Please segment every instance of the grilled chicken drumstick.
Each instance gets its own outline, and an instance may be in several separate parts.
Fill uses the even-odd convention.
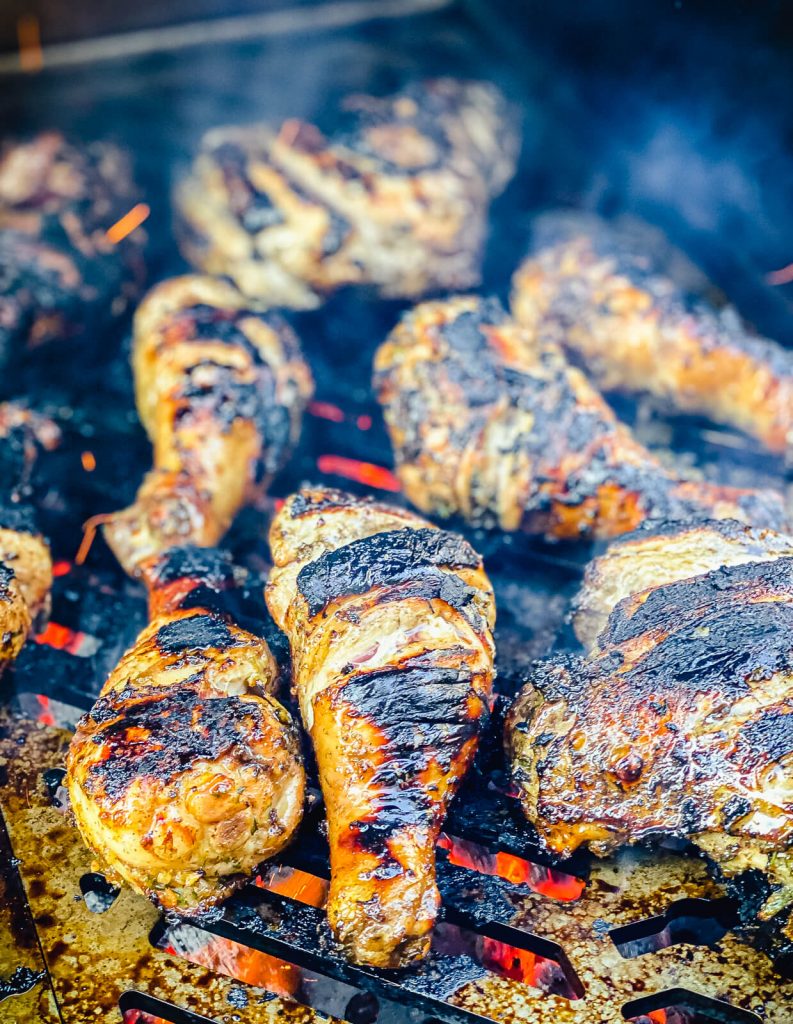
[[[286,710],[276,701],[277,667],[266,642],[234,624],[222,610],[234,581],[231,564],[215,550],[177,547],[145,569],[150,592],[151,622],[108,678],[93,709],[80,720],[68,754],[66,783],[79,830],[112,878],[118,877],[165,908],[187,911],[204,908],[224,898],[263,861],[279,852],[291,839],[303,815],[304,775],[296,730]]]
[[[71,145],[57,132],[44,132],[25,142],[7,142],[0,151],[0,363],[45,343],[88,334],[121,314],[140,290],[144,274],[142,248],[146,236],[140,228],[117,240],[107,233],[134,205],[137,195],[125,154],[113,145],[97,143],[81,147]]]
[[[421,304],[405,316],[378,351],[375,360],[375,382],[394,449],[397,470],[408,498],[422,511],[442,516],[460,515],[473,524],[543,534],[552,539],[613,536],[633,529],[646,518],[734,518],[768,526],[782,526],[786,516],[781,496],[771,491],[751,491],[675,479],[629,432],[579,370],[568,364],[559,347],[509,319],[497,301],[472,296]]]
[[[35,526],[32,510],[16,505],[0,507],[0,673],[18,655],[33,626],[48,614],[52,579],[52,562],[48,544]]]
[[[772,451],[783,453],[793,448],[793,352],[752,333],[730,306],[719,309],[691,296],[653,261],[655,248],[646,246],[629,227],[612,227],[596,218],[562,212],[538,218],[533,252],[514,275],[512,304],[516,317],[534,331],[541,330],[579,357],[602,388],[652,393],[681,411],[706,415],[720,423],[733,425],[758,439]]]
[[[267,589],[268,607],[291,642],[294,678],[304,723],[314,743],[327,812],[331,858],[328,920],[351,960],[379,968],[402,967],[426,955],[440,899],[435,880],[435,845],[446,809],[474,755],[480,723],[487,716],[493,676],[494,596],[478,555],[459,535],[442,531],[407,511],[330,490],[305,490],[289,498],[273,522],[270,538],[274,566]]]
[[[589,658],[560,656],[538,666],[510,712],[506,732],[514,779],[526,814],[545,847],[563,858],[585,844],[602,857],[624,844],[662,837],[690,840],[706,853],[728,879],[751,870],[765,875],[768,896],[758,914],[759,921],[783,922],[793,899],[793,557],[784,556],[768,561],[731,565],[631,595],[616,605]]]
[[[247,294],[275,305],[315,308],[326,294],[342,285],[371,284],[387,296],[417,297],[432,289],[459,289],[477,284],[490,200],[501,191],[514,172],[518,140],[512,116],[498,90],[486,83],[438,79],[412,85],[391,97],[349,96],[343,103],[335,133],[329,139],[311,124],[291,119],[276,130],[265,125],[217,128],[207,135],[188,179],[177,190],[176,201],[181,217],[183,252],[190,263],[206,272],[227,275]]]
[[[134,325],[133,367],[139,415],[154,445],[154,469],[146,476],[133,505],[111,517],[105,528],[106,539],[126,571],[135,574],[143,562],[171,546],[187,543],[210,547],[219,541],[242,506],[260,494],[285,461],[299,436],[302,414],[314,386],[294,332],[280,316],[243,298],[233,286],[219,279],[190,275],[167,280],[153,289],[137,309]]]

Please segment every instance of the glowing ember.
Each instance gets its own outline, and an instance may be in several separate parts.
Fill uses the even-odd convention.
[[[372,418],[368,415],[361,415],[357,417],[356,424],[359,429],[363,431],[371,429],[372,423]]]
[[[344,422],[345,415],[342,409],[332,403],[315,400],[308,405],[308,412],[313,416],[338,423]]]
[[[117,244],[143,223],[150,216],[150,207],[144,203],[138,203],[107,230],[105,238],[112,244]]]
[[[261,875],[255,879],[255,884],[271,892],[290,897],[304,904],[317,908],[323,908],[326,902],[329,885],[329,881],[300,870],[281,865],[272,865]]]
[[[265,989],[273,994],[286,998],[294,997],[300,985],[300,970],[288,962],[222,937],[212,936],[205,943],[194,949],[179,949],[178,953],[191,962],[249,985]]]
[[[67,575],[72,569],[72,564],[68,561],[63,560],[54,562],[52,571],[55,578]]]
[[[109,514],[99,514],[88,519],[83,526],[83,537],[79,548],[75,556],[75,564],[80,565],[84,564],[87,558],[94,541],[98,527],[103,523],[108,521],[113,517]]]
[[[19,17],[17,23],[17,35],[18,39],[20,68],[24,71],[33,72],[41,70],[44,62],[41,44],[39,19],[36,15],[28,14]]]
[[[578,900],[585,887],[585,882],[580,878],[536,864],[518,856],[501,851],[494,853],[472,842],[442,833],[438,841],[438,847],[447,851],[450,864],[467,868],[483,874],[499,877],[514,884],[522,884],[541,894],[560,901],[567,902]]]
[[[93,472],[96,468],[96,459],[93,453],[89,451],[84,451],[81,455],[81,462],[83,467],[86,472]]]
[[[50,710],[50,702],[48,696],[38,694],[40,695],[36,695],[36,699],[42,709],[38,716],[38,720],[41,724],[49,726],[55,726],[56,722],[54,716]]]
[[[401,484],[394,474],[386,468],[370,463],[335,455],[321,455],[316,462],[320,472],[340,476],[377,489],[398,493],[401,489]]]
[[[49,622],[45,630],[33,637],[36,643],[67,651],[73,654],[78,654],[88,638],[85,633],[73,630],[56,622]]]
[[[793,263],[792,263],[776,271],[771,272],[766,275],[766,281],[770,284],[775,286],[782,285],[793,282]]]

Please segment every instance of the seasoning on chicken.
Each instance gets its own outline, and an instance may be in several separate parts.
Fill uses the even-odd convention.
[[[135,315],[133,364],[138,412],[154,447],[154,468],[147,474],[132,506],[112,516],[105,527],[105,537],[126,571],[135,575],[144,561],[171,546],[188,543],[211,547],[220,540],[239,510],[262,493],[287,458],[299,435],[303,411],[314,389],[311,374],[301,355],[298,339],[287,323],[277,314],[247,300],[229,283],[209,277],[189,275],[164,281],[147,295]]]
[[[535,232],[533,253],[514,274],[512,303],[515,316],[533,331],[542,331],[576,355],[604,389],[651,393],[680,411],[700,414],[740,429],[761,441],[770,451],[784,453],[793,449],[793,352],[751,332],[731,306],[720,308],[692,295],[657,265],[654,247],[644,246],[634,230],[610,226],[596,218],[559,212],[539,218]]]
[[[305,490],[289,498],[273,522],[270,538],[274,566],[267,589],[267,603],[276,621],[291,640],[294,679],[305,727],[313,740],[327,812],[331,860],[328,920],[351,961],[381,968],[403,967],[427,954],[440,899],[435,879],[435,844],[448,805],[473,757],[480,726],[488,714],[493,676],[494,597],[479,556],[460,535],[443,531],[405,510],[330,490]]]
[[[35,525],[32,509],[16,505],[0,506],[0,673],[18,655],[32,628],[43,623],[49,612],[52,577],[52,562],[48,544]]]
[[[614,536],[631,530],[647,519],[734,518],[777,528],[786,522],[783,497],[771,491],[752,491],[675,479],[629,432],[579,370],[569,365],[557,346],[509,319],[497,301],[470,296],[420,304],[403,318],[376,354],[374,381],[394,449],[397,471],[408,497],[421,511],[441,516],[460,515],[474,525],[543,534],[550,539]]]
[[[368,284],[390,297],[417,297],[433,289],[459,289],[477,284],[490,200],[500,193],[513,174],[519,141],[512,114],[499,91],[487,83],[437,79],[415,84],[386,98],[355,95],[346,98],[329,138],[311,124],[291,119],[277,129],[262,125],[216,128],[207,134],[190,175],[177,190],[176,202],[181,218],[181,249],[189,262],[203,271],[229,276],[244,293],[274,305],[313,309],[328,292],[345,285]]]
[[[604,554],[590,562],[585,572],[583,584],[573,603],[573,623],[575,634],[584,646],[592,649],[613,608],[624,598],[669,583],[690,578],[721,567],[771,560],[784,556],[793,556],[793,536],[754,527],[732,520],[697,522],[647,522],[631,533],[612,541]]]
[[[45,343],[90,335],[121,314],[140,289],[144,274],[142,251],[145,235],[140,228],[116,243],[106,233],[136,203],[137,195],[125,154],[112,144],[96,143],[80,147],[70,144],[57,132],[44,132],[25,142],[7,142],[0,150],[0,365]]]
[[[556,657],[537,667],[507,718],[507,740],[514,782],[528,818],[546,849],[563,858],[584,844],[601,857],[624,845],[661,837],[692,841],[730,879],[751,871],[765,876],[766,897],[756,916],[767,922],[793,906],[793,557],[786,556],[769,561],[732,565],[631,595],[615,607],[591,657]]]
[[[108,678],[93,709],[80,720],[68,754],[66,783],[79,830],[110,878],[121,879],[165,908],[192,911],[217,903],[291,840],[302,817],[305,781],[296,729],[287,711],[276,701],[277,667],[265,641],[235,624],[224,611],[234,586],[234,571],[228,560],[217,551],[179,547],[146,567],[152,621]]]

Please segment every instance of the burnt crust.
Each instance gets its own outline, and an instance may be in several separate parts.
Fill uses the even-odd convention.
[[[232,632],[224,619],[217,615],[208,613],[204,614],[198,614],[173,620],[160,627],[155,636],[155,642],[163,655],[171,655],[209,650],[228,650],[239,645],[240,641]]]
[[[439,576],[422,571],[437,567],[460,568],[479,568],[481,561],[468,542],[457,534],[431,528],[407,529],[377,533],[323,554],[302,568],[297,577],[297,588],[307,603],[310,616],[316,615],[335,599],[345,596],[363,594],[375,588],[416,581],[418,577],[440,584],[441,591],[460,578],[446,574]],[[459,602],[463,600],[461,591],[453,597]]]

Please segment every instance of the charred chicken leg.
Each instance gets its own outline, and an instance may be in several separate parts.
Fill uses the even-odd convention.
[[[133,364],[138,412],[154,446],[154,469],[145,477],[133,505],[111,517],[105,528],[106,539],[126,571],[134,575],[145,560],[175,545],[190,543],[210,547],[220,540],[238,511],[264,489],[285,461],[299,436],[302,412],[314,386],[293,331],[280,316],[256,306],[223,280],[193,275],[170,279],[155,287],[142,302],[135,316]]]
[[[17,506],[0,507],[0,673],[18,655],[33,626],[48,614],[52,582],[52,562],[48,544],[35,526],[32,510]]]
[[[645,245],[629,227],[613,227],[596,218],[559,212],[539,218],[535,231],[535,250],[514,275],[512,304],[516,317],[534,331],[542,330],[579,357],[602,388],[651,393],[684,412],[703,414],[720,423],[732,425],[757,438],[772,451],[784,453],[793,449],[793,352],[753,333],[730,306],[719,308],[689,294],[655,262],[655,246]]]
[[[623,845],[663,837],[689,840],[706,853],[728,879],[750,871],[766,876],[766,897],[757,918],[791,929],[787,941],[793,941],[793,719],[793,558],[785,556],[768,561],[731,565],[631,595],[615,606],[590,658],[558,657],[538,666],[510,712],[506,733],[514,780],[526,814],[545,847],[562,858],[585,844],[602,857]]]
[[[675,479],[630,433],[580,371],[567,363],[559,347],[509,319],[498,302],[470,296],[420,304],[405,316],[376,354],[374,379],[393,446],[398,473],[408,497],[422,511],[442,516],[460,515],[473,524],[543,534],[549,538],[610,537],[632,530],[646,519],[733,518],[778,528],[786,519],[782,496],[770,491],[751,491]]]
[[[478,555],[459,535],[442,531],[407,511],[329,490],[307,490],[290,497],[274,520],[270,537],[274,566],[267,589],[267,605],[291,642],[294,678],[304,723],[314,743],[327,812],[331,858],[331,884],[327,916],[334,932],[352,961],[381,968],[402,967],[426,955],[439,903],[435,874],[435,845],[447,807],[474,755],[480,723],[487,716],[493,676],[494,596]]]
[[[207,134],[189,176],[177,189],[182,251],[190,263],[204,271],[229,276],[244,293],[272,304],[298,308],[316,307],[328,293],[344,285],[369,284],[388,296],[419,296],[433,289],[461,289],[477,284],[490,200],[500,193],[514,172],[518,143],[514,119],[499,91],[490,84],[443,78],[416,83],[389,97],[348,96],[336,116],[336,131],[328,138],[312,124],[290,119],[278,128],[265,125],[217,128]]]
[[[263,861],[279,852],[290,841],[303,815],[304,775],[296,730],[286,710],[276,701],[277,669],[266,641],[235,625],[222,610],[234,581],[231,565],[217,551],[178,547],[145,568],[150,591],[151,622],[108,678],[93,709],[80,720],[69,750],[66,780],[78,828],[106,871],[166,908],[193,911],[223,899]]]

